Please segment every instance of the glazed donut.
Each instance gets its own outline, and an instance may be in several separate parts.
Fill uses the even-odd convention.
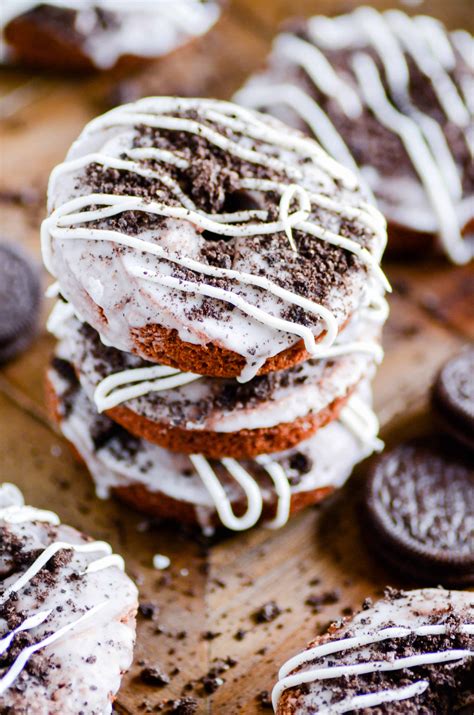
[[[207,460],[203,455],[175,453],[132,435],[105,415],[100,415],[79,384],[72,364],[55,357],[47,374],[47,393],[50,412],[66,438],[86,464],[94,480],[98,497],[105,498],[112,493],[141,511],[151,515],[199,526],[203,531],[210,531],[219,525],[238,531],[250,528],[262,519],[269,520],[272,528],[283,527],[291,514],[322,499],[343,483],[356,463],[382,445],[377,438],[378,422],[369,407],[370,393],[367,383],[363,383],[341,411],[339,417],[294,448],[271,456],[262,455],[252,460],[237,460],[230,458]]]
[[[55,513],[26,506],[19,490],[12,484],[2,484],[0,490],[0,643],[2,656],[0,664],[0,700],[2,712],[29,715],[33,713],[53,715],[75,715],[79,712],[106,715],[112,712],[112,704],[123,674],[131,665],[135,635],[135,615],[138,604],[136,587],[124,572],[123,558],[115,554],[106,542],[94,541],[71,527],[62,524]]]
[[[279,678],[272,695],[276,715],[336,715],[340,713],[358,712],[379,714],[426,713],[444,715],[471,711],[473,701],[472,679],[474,660],[474,596],[471,592],[449,591],[438,588],[409,591],[388,590],[384,599],[371,606],[370,601],[360,613],[340,624],[333,624],[327,633],[310,643],[305,651],[291,658],[279,671]]]
[[[104,412],[132,433],[173,451],[188,453],[199,453],[212,458],[231,457],[244,458],[286,450],[312,435],[316,430],[335,419],[360,381],[369,379],[383,354],[380,346],[381,316],[360,315],[344,329],[333,346],[328,350],[326,359],[310,360],[283,371],[260,376],[243,385],[234,379],[205,377],[192,373],[181,373],[172,368],[147,362],[136,356],[103,345],[96,331],[71,315],[71,306],[60,301],[49,318],[49,327],[60,340],[55,354],[73,365],[82,387],[99,412]]]
[[[275,41],[266,71],[251,78],[234,99],[245,106],[266,110],[316,138],[330,155],[352,170],[359,168],[363,180],[372,191],[389,224],[389,249],[399,253],[421,253],[435,244],[455,263],[466,263],[474,256],[474,164],[472,160],[474,91],[474,39],[465,31],[450,32],[438,21],[428,16],[410,17],[397,9],[381,13],[371,7],[360,7],[351,13],[333,18],[315,16],[280,34]]]
[[[109,70],[115,67],[129,68],[166,54],[193,38],[203,34],[214,24],[220,13],[219,3],[212,0],[134,0],[130,2],[118,2],[114,0],[48,0],[44,3],[37,0],[3,0],[0,24],[6,51],[5,56],[7,62],[25,64],[35,68],[76,71]]]
[[[379,265],[386,238],[384,218],[364,197],[352,172],[338,165],[313,141],[273,119],[224,101],[162,97],[142,100],[111,111],[88,124],[63,163],[52,172],[49,187],[49,216],[42,224],[43,257],[48,270],[58,279],[60,293],[72,304],[78,316],[98,331],[104,343],[185,372],[250,380],[255,374],[284,369],[325,351],[355,312],[380,303],[381,289],[389,287]]]

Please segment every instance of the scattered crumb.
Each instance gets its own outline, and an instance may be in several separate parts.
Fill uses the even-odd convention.
[[[267,623],[272,621],[276,619],[282,612],[281,608],[278,606],[274,600],[268,602],[262,606],[253,614],[253,618],[256,623]]]
[[[142,669],[140,673],[140,677],[141,681],[148,685],[159,687],[162,687],[170,683],[170,678],[159,666],[153,667],[147,666]]]
[[[157,570],[162,570],[166,569],[170,566],[171,562],[169,558],[165,555],[161,554],[155,554],[153,557],[153,567]]]

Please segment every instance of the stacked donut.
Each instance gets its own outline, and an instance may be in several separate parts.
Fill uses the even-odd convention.
[[[264,519],[274,527],[283,525],[291,513],[322,498],[345,480],[355,464],[379,446],[377,421],[371,409],[370,381],[381,358],[380,333],[388,312],[383,292],[389,287],[379,264],[386,240],[385,220],[369,201],[352,173],[333,160],[312,140],[274,119],[224,101],[159,97],[119,107],[88,124],[63,163],[52,172],[49,189],[50,214],[41,227],[44,263],[57,280],[51,291],[59,296],[48,326],[60,341],[47,378],[52,414],[89,469],[102,498],[112,492],[144,512],[210,528],[220,524],[241,531]]]

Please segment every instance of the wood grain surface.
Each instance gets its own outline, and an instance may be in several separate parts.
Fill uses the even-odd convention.
[[[380,594],[386,584],[401,585],[397,578],[368,554],[359,517],[358,499],[366,465],[362,465],[340,493],[320,507],[297,516],[284,529],[274,532],[261,527],[244,534],[226,536],[209,543],[169,525],[155,524],[115,502],[96,500],[86,469],[76,463],[63,439],[49,426],[43,399],[43,374],[54,344],[43,328],[31,349],[0,371],[0,478],[18,484],[30,504],[56,510],[63,521],[107,541],[125,557],[128,571],[138,582],[142,603],[155,605],[153,619],[140,616],[134,666],[123,682],[115,708],[122,713],[157,712],[162,702],[187,695],[198,699],[198,714],[232,715],[264,712],[258,694],[272,688],[279,666],[331,620],[360,606],[363,598]],[[229,98],[249,73],[261,66],[279,24],[290,16],[350,10],[357,3],[322,0],[229,0],[222,18],[208,36],[154,64],[140,74],[124,80],[113,75],[84,78],[38,76],[18,70],[3,70],[0,76],[0,237],[23,245],[39,261],[39,223],[44,214],[45,191],[49,172],[62,158],[84,123],[118,99],[126,100],[144,94],[178,94]],[[388,443],[429,428],[427,394],[434,375],[441,363],[474,336],[472,268],[454,268],[443,261],[426,258],[417,262],[384,265],[394,286],[390,318],[383,337],[387,355],[375,381],[375,405]],[[435,15],[453,28],[473,26],[471,0],[430,0],[414,6],[393,1],[373,3],[381,8],[391,5]],[[144,665],[159,665],[171,676],[170,685],[160,688],[144,684],[139,677]],[[206,693],[201,679],[217,664],[228,659],[227,668],[220,676],[223,682],[213,694]],[[256,623],[254,613],[268,601],[275,601],[282,613],[271,623]],[[166,554],[172,561],[169,569],[160,573],[151,567],[154,553]],[[317,613],[305,603],[310,595],[330,594]],[[42,324],[51,305],[45,300]],[[45,287],[50,280],[43,272]]]

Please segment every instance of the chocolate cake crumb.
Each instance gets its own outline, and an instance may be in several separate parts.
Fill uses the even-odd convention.
[[[198,702],[196,698],[190,697],[184,697],[179,699],[167,702],[170,708],[169,715],[194,715],[198,708]]]
[[[158,666],[153,667],[151,666],[147,666],[142,669],[140,673],[140,677],[141,681],[148,685],[159,687],[164,687],[170,683],[170,677]]]
[[[253,618],[256,623],[266,623],[271,622],[280,616],[282,611],[273,599],[262,606],[253,614]]]
[[[247,631],[243,629],[238,629],[234,635],[234,639],[238,641],[242,641],[245,637],[247,633]]]
[[[155,604],[151,603],[140,603],[139,606],[138,611],[143,618],[147,620],[151,620],[159,613],[159,608]]]
[[[272,703],[270,694],[268,690],[263,690],[257,695],[256,699],[261,709],[272,709]]]

